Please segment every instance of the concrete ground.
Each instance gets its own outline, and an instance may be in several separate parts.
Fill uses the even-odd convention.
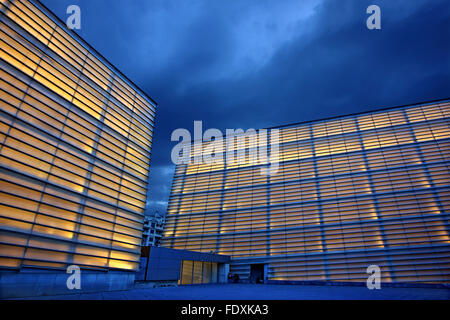
[[[137,288],[125,291],[106,292],[85,294],[76,294],[53,296],[44,296],[26,299],[99,300],[373,300],[450,300],[450,289],[440,288],[403,288],[383,287],[379,290],[370,290],[365,287],[343,286],[286,285],[250,284],[215,284],[213,285],[194,285],[174,287],[146,288]]]

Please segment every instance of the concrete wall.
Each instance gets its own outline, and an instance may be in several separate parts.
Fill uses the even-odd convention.
[[[11,298],[30,297],[34,297],[46,295],[52,295],[80,293],[120,290],[125,290],[130,288],[134,285],[135,276],[134,272],[113,271],[105,272],[97,272],[82,270],[80,279],[81,289],[68,290],[66,283],[68,278],[71,275],[62,270],[23,269],[20,271],[12,271],[4,270],[0,271],[0,299]]]

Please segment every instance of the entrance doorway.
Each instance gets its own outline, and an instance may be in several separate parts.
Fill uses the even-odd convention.
[[[264,282],[265,276],[264,278],[265,271],[264,273],[265,265],[263,264],[253,264],[251,265],[250,276],[250,283],[264,283]]]

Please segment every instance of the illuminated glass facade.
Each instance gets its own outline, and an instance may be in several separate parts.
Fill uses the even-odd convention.
[[[139,265],[140,247],[156,104],[77,35],[70,30],[38,1],[0,0],[0,260],[0,270],[31,268],[65,269],[69,265],[75,264],[88,270],[119,271],[136,271]]]
[[[260,168],[266,165],[237,164],[224,161],[213,164],[185,164],[176,166],[162,245],[171,248],[207,252],[213,251],[232,256],[231,272],[239,274],[241,279],[249,279],[252,264],[265,264],[267,280],[367,281],[368,276],[366,272],[369,265],[380,265],[382,282],[450,282],[450,240],[449,236],[450,190],[450,101],[432,102],[279,127],[280,138],[279,153],[280,162],[278,173],[268,176],[261,175]]]

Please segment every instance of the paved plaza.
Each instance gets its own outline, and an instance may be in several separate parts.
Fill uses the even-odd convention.
[[[361,286],[330,286],[308,285],[276,285],[260,284],[256,285],[248,284],[219,284],[215,285],[192,285],[175,287],[139,288],[123,291],[65,295],[36,297],[30,299],[97,300],[373,300],[430,300],[450,300],[450,289],[442,288],[411,288],[383,287],[379,290],[371,290]]]

